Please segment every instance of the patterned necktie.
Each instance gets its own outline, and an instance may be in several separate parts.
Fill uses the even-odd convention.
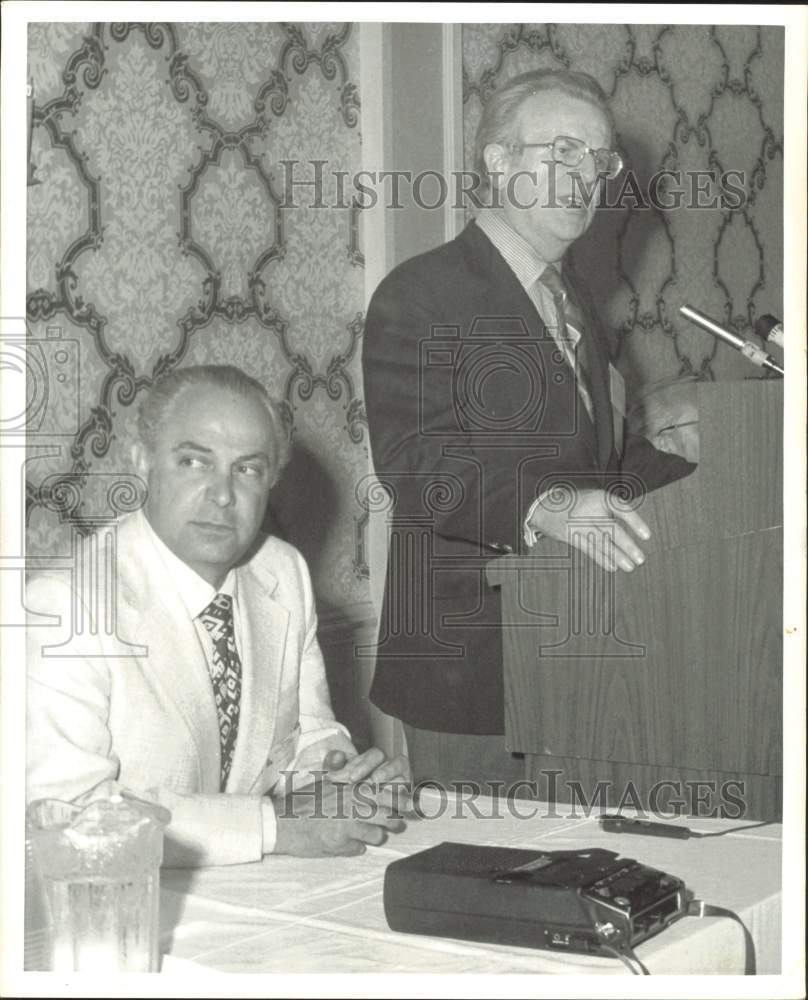
[[[556,267],[548,263],[538,280],[551,292],[556,309],[559,339],[562,343],[564,352],[576,373],[578,391],[590,417],[595,417],[591,394],[591,386],[585,340],[585,325],[582,315],[570,296]],[[570,340],[574,340],[577,333],[577,343],[573,349]]]
[[[218,593],[200,615],[199,619],[210,634],[213,648],[213,661],[211,667],[211,675],[220,731],[221,761],[220,789],[224,790],[231,767],[237,737],[241,688],[241,664],[235,644],[232,598],[229,594]]]

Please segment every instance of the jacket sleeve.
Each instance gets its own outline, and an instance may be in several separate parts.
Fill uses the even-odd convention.
[[[83,804],[121,789],[118,784],[120,764],[116,756],[110,725],[111,685],[110,669],[100,634],[84,632],[76,652],[55,648],[68,637],[72,597],[67,581],[47,576],[34,581],[27,589],[26,603],[31,615],[27,632],[26,799],[53,798]],[[237,863],[261,859],[263,834],[260,796],[209,794],[184,794],[168,788],[128,787],[136,796],[162,804],[172,812],[172,820],[165,836],[164,865],[187,866]],[[61,625],[44,624],[39,614],[59,617]]]
[[[109,718],[111,680],[98,635],[85,634],[82,638],[83,655],[62,645],[70,638],[69,627],[72,599],[70,589],[66,582],[52,576],[35,580],[27,589],[26,604],[30,613],[26,636],[26,788],[28,800],[51,797],[71,801],[80,799],[118,776],[119,764],[113,749]],[[44,622],[40,615],[52,616],[51,623]]]
[[[120,762],[116,756],[110,722],[112,678],[100,634],[83,633],[80,646],[72,652],[55,648],[69,636],[72,595],[66,580],[46,576],[33,582],[27,590],[26,604],[31,614],[27,635],[26,800],[42,798],[54,798],[82,804],[121,790],[167,807],[173,815],[165,837],[164,865],[181,867],[241,863],[259,860],[263,855],[265,801],[261,795],[213,794],[185,791],[165,784],[155,787],[145,777],[142,783],[129,781],[125,790],[119,787]],[[39,614],[51,615],[51,624],[42,621]]]
[[[318,624],[312,587],[308,568],[302,555],[294,550],[295,567],[302,597],[302,617],[303,643],[299,680],[299,727],[295,735],[289,769],[299,772],[302,782],[311,781],[308,770],[321,770],[325,754],[332,749],[339,749],[354,757],[356,752],[347,729],[335,720],[331,704],[322,652],[317,639]]]
[[[607,486],[626,482],[630,489],[641,483],[640,489],[647,493],[685,477],[695,470],[696,465],[679,456],[659,451],[645,437],[626,431],[623,443],[622,455],[618,456],[617,465],[610,468],[610,474],[605,482]],[[573,253],[567,260],[565,273],[571,281],[591,328],[595,335],[604,346],[612,363],[616,363],[614,339],[608,333],[589,293],[587,283],[581,280],[580,271]]]
[[[524,510],[518,509],[513,457],[504,449],[488,448],[483,456],[475,446],[474,436],[464,424],[453,382],[456,343],[445,333],[459,317],[444,307],[429,275],[397,271],[384,280],[375,293],[368,310],[363,341],[363,377],[368,423],[375,473],[393,499],[396,518],[416,518],[429,523],[438,535],[496,547],[501,543],[518,544]]]
[[[627,433],[625,438],[620,471],[632,475],[641,481],[645,492],[650,492],[690,475],[698,467],[694,464],[680,456],[660,451],[653,446],[647,439],[637,434]]]

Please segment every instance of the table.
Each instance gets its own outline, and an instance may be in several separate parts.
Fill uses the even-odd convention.
[[[781,901],[781,826],[773,824],[752,827],[740,820],[684,818],[670,821],[716,837],[682,840],[602,832],[596,818],[599,812],[518,799],[514,805],[524,816],[513,816],[505,800],[478,799],[471,803],[431,788],[421,793],[421,808],[428,818],[412,820],[405,831],[359,857],[304,859],[269,855],[260,863],[194,870],[162,871],[161,926],[164,974],[221,973],[514,973],[630,975],[619,960],[397,933],[387,928],[382,901],[384,871],[389,862],[445,840],[551,850],[603,847],[681,877],[699,900],[732,910],[741,918],[754,940],[757,974],[780,973]],[[637,948],[637,955],[652,974],[742,974],[746,945],[741,925],[726,917],[683,918]]]

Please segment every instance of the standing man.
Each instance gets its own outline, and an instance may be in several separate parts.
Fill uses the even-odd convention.
[[[157,381],[141,404],[132,464],[149,486],[145,507],[123,520],[118,527],[112,603],[96,610],[98,624],[118,621],[115,628],[72,634],[73,622],[90,619],[98,594],[82,586],[82,569],[94,558],[89,541],[76,556],[72,575],[52,572],[30,582],[26,601],[31,611],[57,617],[53,626],[32,625],[28,632],[27,795],[82,802],[119,787],[167,806],[173,814],[166,841],[166,863],[173,865],[223,864],[258,860],[269,852],[303,855],[360,853],[402,826],[383,800],[372,819],[356,820],[336,784],[368,779],[376,785],[410,776],[405,758],[385,762],[379,749],[357,756],[346,730],[333,718],[317,636],[317,622],[308,570],[300,553],[283,541],[260,534],[268,496],[289,454],[289,438],[277,409],[259,383],[234,367],[202,366],[177,370]],[[310,778],[311,770],[332,772],[316,788],[284,800],[283,771]]]
[[[565,263],[565,252],[592,224],[601,184],[622,170],[606,98],[596,81],[586,74],[541,69],[510,80],[486,103],[476,138],[476,168],[487,184],[486,206],[455,240],[400,265],[380,284],[369,306],[364,339],[364,384],[375,471],[391,495],[392,530],[372,701],[404,722],[415,778],[505,780],[523,777],[523,765],[505,751],[499,593],[485,582],[486,561],[547,535],[582,548],[606,570],[633,572],[644,560],[641,544],[650,534],[636,511],[615,512],[607,502],[606,487],[628,471],[648,490],[687,474],[694,467],[678,457],[663,455],[643,440],[623,435],[622,381],[610,362],[608,340]],[[567,534],[571,511],[590,520],[586,532]],[[555,504],[560,485],[575,492],[575,504]]]

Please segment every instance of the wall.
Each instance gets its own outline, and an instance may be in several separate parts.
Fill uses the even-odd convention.
[[[481,108],[495,86],[512,76],[541,66],[590,72],[609,95],[616,121],[618,146],[646,193],[649,179],[659,170],[744,172],[744,206],[737,210],[709,208],[663,211],[634,207],[638,200],[627,193],[622,208],[601,210],[589,234],[576,247],[576,263],[587,276],[614,336],[623,372],[631,386],[669,376],[692,373],[709,379],[740,378],[757,373],[742,356],[678,316],[679,305],[689,303],[749,339],[757,316],[767,313],[782,316],[783,248],[783,31],[781,27],[539,24],[463,25],[463,118],[467,168]],[[621,179],[612,183],[610,203],[619,202]]]
[[[46,424],[59,434],[37,436],[52,453],[30,457],[27,468],[27,549],[29,556],[69,554],[72,525],[88,531],[97,517],[140,504],[140,484],[124,479],[137,401],[156,375],[179,365],[229,362],[240,366],[263,382],[283,402],[294,437],[293,461],[272,496],[266,526],[299,546],[311,566],[323,627],[335,707],[350,720],[354,698],[351,647],[354,631],[372,621],[362,517],[354,491],[369,469],[360,381],[359,349],[365,294],[360,231],[349,199],[317,198],[311,161],[327,161],[327,171],[357,172],[361,153],[358,32],[351,24],[44,24],[29,26],[29,73],[35,87],[32,147],[35,185],[28,187],[28,322],[46,366],[68,372],[61,386],[52,379]]]
[[[367,568],[356,560],[354,484],[368,471],[358,354],[364,304],[363,263],[354,214],[349,208],[315,208],[312,186],[294,187],[295,208],[284,208],[288,160],[296,160],[294,179],[311,180],[308,160],[328,160],[330,168],[356,172],[360,155],[357,32],[348,24],[177,24],[170,25],[38,24],[29,27],[29,69],[36,91],[32,156],[37,184],[28,189],[28,318],[35,336],[46,337],[48,327],[75,341],[80,355],[80,394],[75,431],[56,456],[30,463],[28,548],[31,553],[65,551],[70,521],[93,516],[95,477],[124,470],[138,396],[159,372],[181,365],[231,361],[258,377],[283,401],[294,430],[295,454],[287,477],[272,499],[271,524],[303,549],[311,563],[321,601],[326,607],[360,601],[367,596]],[[54,482],[41,489],[46,474],[66,475],[71,503],[61,518],[54,515]]]
[[[52,380],[43,436],[51,455],[28,453],[28,555],[68,555],[72,525],[86,529],[110,511],[109,488],[126,468],[136,403],[157,373],[180,364],[232,361],[256,375],[284,402],[296,445],[287,475],[273,496],[266,526],[299,545],[310,562],[325,632],[334,635],[331,680],[339,710],[347,717],[364,699],[373,661],[365,658],[352,678],[352,646],[373,633],[370,576],[383,570],[384,526],[370,524],[359,500],[370,470],[359,359],[364,307],[377,279],[396,262],[439,243],[456,229],[458,212],[424,211],[406,198],[397,212],[334,207],[333,189],[316,208],[313,188],[298,184],[291,194],[297,207],[284,209],[288,160],[297,180],[311,180],[310,160],[327,161],[325,171],[462,169],[484,100],[501,79],[536,66],[568,66],[593,72],[613,98],[620,145],[643,182],[657,169],[743,169],[749,179],[743,211],[604,211],[580,250],[632,384],[691,370],[708,378],[739,378],[751,373],[747,361],[678,318],[678,304],[688,301],[747,335],[757,314],[782,314],[782,28],[565,25],[190,24],[132,25],[39,23],[30,26],[27,56],[36,91],[32,151],[36,183],[28,189],[28,320],[45,365],[67,372],[63,384]],[[116,492],[116,505],[138,503],[135,489]]]

